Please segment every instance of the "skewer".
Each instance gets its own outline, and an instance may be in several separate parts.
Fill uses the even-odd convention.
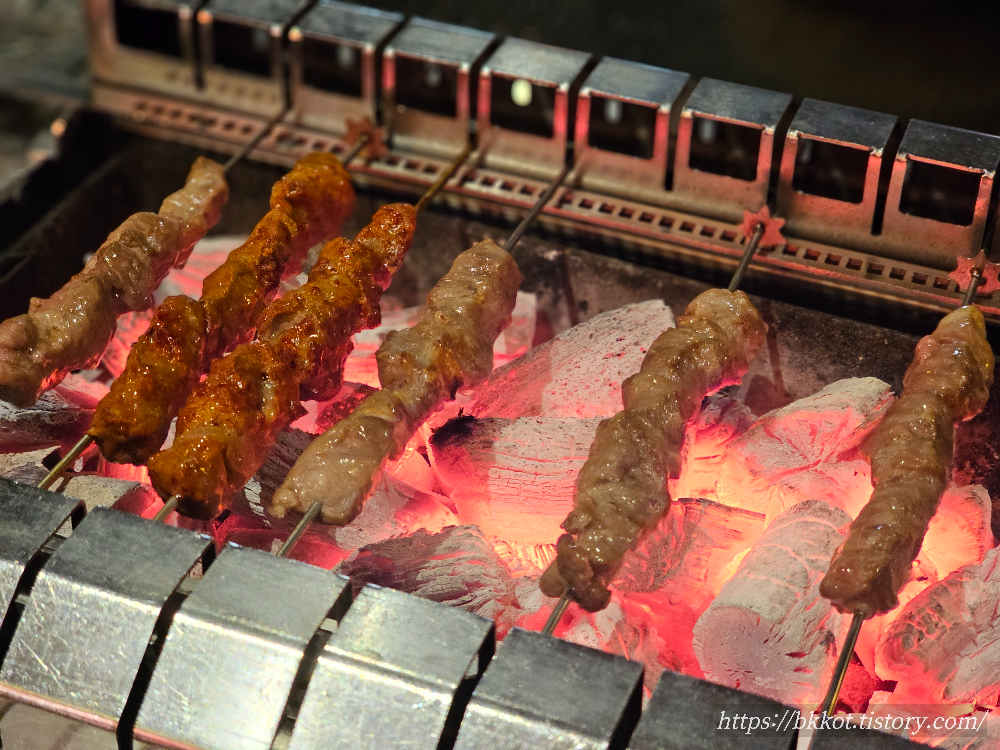
[[[505,243],[505,248],[508,252],[520,241],[529,226],[552,197],[566,178],[572,165],[567,163],[545,189]],[[470,155],[473,149],[470,142],[455,160],[439,176],[415,204],[415,208],[418,212],[428,205]],[[286,557],[299,539],[318,516],[323,505],[318,500],[309,507],[277,554]]]
[[[86,433],[49,472],[37,486],[41,489],[49,489],[75,462],[94,442],[94,438]],[[247,157],[288,113],[289,108],[287,107],[271,118],[255,136],[227,161],[223,169],[227,173],[238,163]],[[434,196],[461,165],[471,152],[471,147],[467,147],[458,160],[452,163],[424,195],[420,201],[426,201]],[[356,158],[372,139],[370,132],[361,132],[348,152],[342,157],[341,162],[345,167]],[[418,202],[417,211],[422,207]]]
[[[769,222],[776,232],[784,222],[781,220],[771,220],[768,208],[764,207],[761,211],[756,214],[747,213],[744,218],[744,231],[750,235],[749,240],[728,286],[728,291],[735,292],[739,286],[751,261],[767,231]],[[571,595],[568,587],[556,604],[541,632],[545,635],[551,636],[561,620],[571,601]],[[780,239],[780,235],[775,234],[771,237],[775,239],[775,245]]]
[[[851,625],[841,652],[825,698],[819,708],[821,714],[831,715],[835,712],[840,690],[843,684],[863,622],[867,619],[866,613],[860,611],[854,613]],[[972,268],[969,285],[963,297],[960,307],[965,307],[972,304],[977,290],[983,279],[983,272],[981,268]]]
[[[176,494],[167,499],[163,506],[152,519],[155,522],[164,522],[167,517],[176,509],[180,499]]]

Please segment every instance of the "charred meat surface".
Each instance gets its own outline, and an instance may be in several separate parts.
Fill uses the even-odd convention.
[[[410,330],[390,333],[377,354],[379,374],[383,389],[368,396],[353,413],[311,443],[273,497],[269,512],[280,518],[289,510],[303,512],[315,502],[322,502],[322,521],[340,526],[350,522],[359,512],[385,461],[398,455],[425,419],[462,389],[481,383],[492,371],[494,340],[509,323],[523,276],[512,257],[489,239],[458,255],[450,271],[431,290],[422,319]]]
[[[267,305],[257,325],[258,341],[239,345],[231,354],[215,361],[207,378],[197,388],[180,411],[174,445],[150,458],[148,466],[153,484],[164,496],[181,496],[180,512],[197,518],[213,518],[263,464],[279,433],[303,413],[300,399],[331,399],[341,387],[344,362],[352,347],[352,337],[357,331],[379,325],[379,300],[411,244],[416,225],[414,208],[406,204],[394,204],[381,208],[354,241],[338,238],[325,245],[305,284]]]
[[[985,408],[993,378],[994,357],[987,340],[983,314],[973,306],[966,306],[947,315],[932,334],[918,342],[915,357],[904,376],[904,390],[862,448],[871,463],[874,492],[850,528],[850,533],[821,584],[821,593],[842,611],[860,613],[867,617],[897,607],[897,594],[909,579],[912,563],[919,552],[930,521],[946,488],[952,459],[955,423],[971,418]]]
[[[337,232],[354,207],[355,197],[348,173],[333,154],[313,153],[300,160],[272,189],[269,213],[260,221],[247,241],[230,253],[225,263],[205,279],[197,313],[191,309],[179,319],[174,308],[155,314],[149,328],[132,349],[123,372],[99,407],[90,433],[107,459],[123,463],[143,464],[162,446],[171,422],[213,361],[252,337],[265,306],[275,295],[285,267],[300,261],[311,246]]]
[[[610,594],[607,587],[621,565],[624,555],[657,525],[671,504],[666,482],[679,474],[685,429],[706,395],[740,381],[765,338],[767,327],[745,294],[712,288],[695,298],[675,327],[661,334],[649,349],[638,372],[623,383],[623,410],[600,424],[588,458],[578,477],[573,510],[562,524],[567,533],[558,539],[558,556],[539,582],[545,595],[561,596],[568,587],[574,600],[590,612],[606,607]]]
[[[190,169],[185,186],[165,199],[157,213],[135,213],[112,233],[81,272],[47,300],[32,298],[29,312],[0,323],[0,398],[21,407],[32,406],[42,393],[58,384],[73,370],[95,367],[115,331],[117,318],[129,311],[146,311],[153,303],[152,294],[172,268],[184,265],[195,243],[219,220],[229,192],[221,164],[200,156]]]

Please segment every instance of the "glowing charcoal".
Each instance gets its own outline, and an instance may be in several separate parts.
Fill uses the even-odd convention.
[[[17,452],[58,444],[65,449],[75,444],[89,427],[98,401],[107,393],[107,388],[99,383],[91,383],[78,374],[70,374],[59,385],[43,394],[33,407],[20,409],[0,400],[0,451]]]
[[[489,539],[502,540],[513,545],[554,544],[562,532],[560,525],[573,506],[573,493],[577,475],[587,456],[600,419],[565,419],[530,417],[518,419],[461,417],[447,423],[434,434],[428,446],[430,460],[442,487],[454,502],[462,522],[478,525]]]
[[[765,513],[769,521],[798,502],[811,499],[821,500],[845,511],[853,518],[871,495],[870,466],[858,453],[858,447],[878,422],[893,398],[888,385],[874,378],[853,378],[835,382],[817,393],[760,417],[745,433],[728,446],[717,485],[718,499],[725,504]]]
[[[630,305],[599,315],[561,334],[493,373],[486,383],[479,387],[466,413],[481,417],[499,417],[512,418],[532,416],[571,418],[609,417],[622,409],[621,382],[638,371],[647,349],[663,331],[674,326],[673,314],[662,301],[654,300]]]
[[[912,599],[886,631],[876,650],[876,667],[879,677],[899,681],[892,700],[914,704],[941,703],[995,706],[1000,695],[1000,630],[997,626],[997,610],[1000,605],[1000,548],[987,551],[982,564],[964,566]]]
[[[817,704],[822,698],[837,658],[837,644],[842,643],[850,618],[837,612],[819,593],[819,583],[835,550],[842,543],[849,518],[842,510],[818,501],[805,501],[788,509],[774,520],[694,627],[694,650],[708,680],[793,705]]]

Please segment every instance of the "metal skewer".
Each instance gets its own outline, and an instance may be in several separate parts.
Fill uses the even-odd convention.
[[[248,156],[286,115],[290,110],[290,106],[286,105],[280,112],[273,116],[253,138],[248,142],[227,161],[223,168],[226,174],[238,163]]]
[[[41,481],[37,486],[41,489],[47,489],[53,485],[66,470],[87,450],[94,441],[93,437],[88,434],[82,437],[58,462]]]
[[[852,622],[825,697],[819,708],[821,714],[831,715],[835,712],[838,699],[863,622],[870,616],[863,612],[856,612],[853,616]],[[972,304],[979,286],[983,279],[983,272],[981,268],[972,268],[969,284],[959,307],[965,307]]]
[[[728,286],[728,291],[735,292],[741,283],[747,269],[765,234],[769,217],[769,212],[759,214],[759,220],[752,224],[753,228],[749,240]],[[556,604],[541,632],[546,635],[552,635],[567,609],[571,601],[571,592],[568,587]],[[753,215],[748,215],[745,219],[745,225],[748,220],[753,222]],[[766,207],[762,211],[767,211]]]
[[[175,510],[179,503],[180,497],[177,495],[173,495],[166,500],[163,506],[152,519],[155,522],[164,522],[167,517]]]

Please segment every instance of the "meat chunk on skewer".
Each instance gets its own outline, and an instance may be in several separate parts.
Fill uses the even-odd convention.
[[[912,563],[919,552],[930,521],[946,488],[952,459],[955,423],[975,416],[986,404],[993,378],[994,357],[986,338],[984,315],[974,306],[965,306],[947,315],[932,334],[919,341],[914,360],[904,375],[903,395],[891,406],[862,449],[871,462],[874,494],[850,527],[850,533],[821,584],[821,593],[843,612],[859,612],[868,617],[897,607],[897,594],[909,578]]]
[[[153,303],[152,294],[172,267],[183,266],[196,242],[218,221],[229,194],[222,166],[202,156],[193,163],[184,187],[166,198],[157,213],[135,213],[116,229],[83,269],[49,299],[32,299],[29,312],[0,323],[0,398],[21,407],[32,406],[42,393],[60,383],[72,370],[95,367],[113,335],[118,317],[129,311],[147,310]]]
[[[379,374],[383,389],[368,396],[357,409],[311,444],[274,495],[269,511],[280,518],[289,510],[304,512],[315,502],[322,502],[321,518],[326,523],[344,525],[357,515],[385,461],[398,455],[423,421],[463,388],[482,382],[492,370],[494,341],[510,321],[522,275],[512,257],[488,239],[459,255],[449,272],[431,290],[422,319],[410,330],[390,333],[377,355]]]
[[[225,263],[205,279],[202,296],[196,303],[181,297],[168,299],[157,310],[147,331],[132,348],[124,371],[99,406],[89,434],[94,437],[103,455],[111,462],[142,464],[164,443],[170,423],[214,360],[252,337],[264,308],[276,293],[285,267],[300,260],[312,245],[336,233],[353,208],[355,198],[349,175],[333,154],[313,153],[300,160],[271,190],[270,209],[244,244],[230,253]]]
[[[199,385],[180,411],[174,445],[150,458],[148,466],[153,486],[165,496],[177,495],[182,498],[178,511],[198,518],[214,518],[264,462],[279,433],[302,414],[301,399],[332,399],[342,384],[344,362],[352,347],[353,333],[376,326],[380,321],[379,299],[412,242],[416,224],[414,207],[395,203],[379,210],[354,241],[338,238],[325,245],[305,284],[269,304],[258,322],[258,341],[237,346],[233,353],[214,362],[207,379]]]
[[[606,606],[610,596],[607,586],[620,566],[624,555],[657,525],[670,506],[667,479],[678,476],[685,429],[706,395],[742,379],[768,328],[745,294],[713,288],[694,299],[675,328],[660,334],[649,350],[638,373],[623,383],[623,410],[600,425],[588,458],[578,477],[573,510],[562,524],[567,533],[558,540],[558,557],[539,581],[545,595],[560,596],[569,588],[573,597],[583,608],[594,612]]]

